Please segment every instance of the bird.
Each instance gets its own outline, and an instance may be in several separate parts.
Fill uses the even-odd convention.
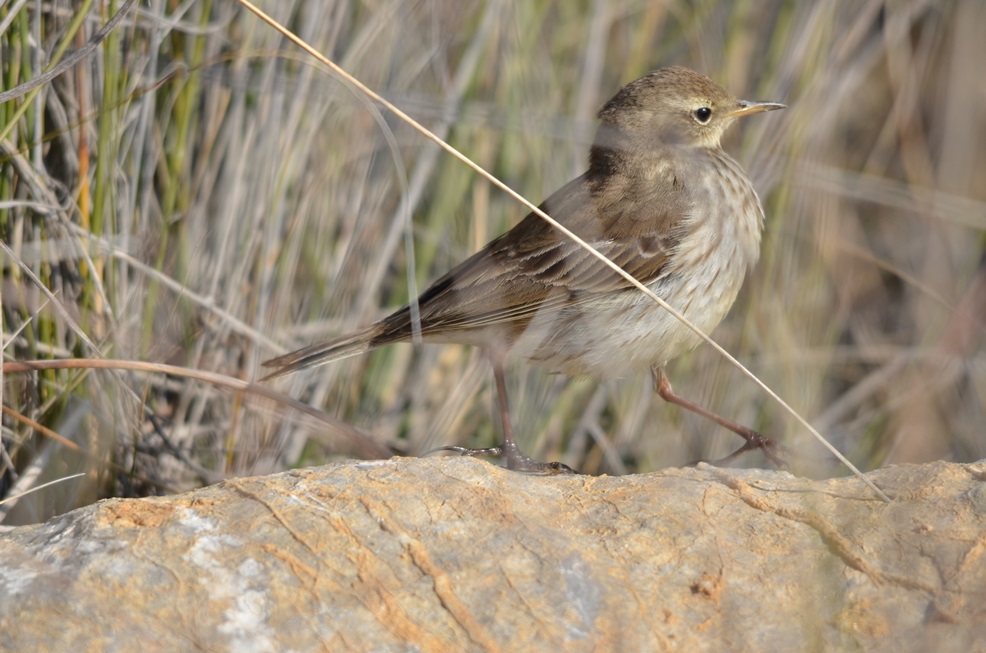
[[[744,452],[760,448],[774,465],[784,466],[780,444],[676,394],[664,370],[669,361],[700,344],[699,336],[631,284],[533,212],[430,285],[414,302],[355,332],[294,351],[262,363],[272,370],[262,381],[361,354],[389,344],[413,341],[467,345],[484,348],[492,364],[503,440],[499,446],[483,449],[441,447],[463,455],[502,455],[508,469],[534,473],[567,473],[575,470],[560,462],[541,462],[524,454],[515,440],[509,414],[504,369],[509,360],[524,360],[550,371],[576,377],[621,378],[650,370],[655,392],[666,401],[703,416],[743,437],[746,444],[716,463],[725,464]],[[738,118],[785,108],[781,103],[739,100],[703,74],[678,66],[658,69],[622,87],[596,114],[600,123],[590,148],[587,171],[552,194],[538,207],[618,265],[706,333],[716,328],[731,307],[748,272],[758,260],[764,215],[758,195],[741,166],[720,147],[723,133]]]

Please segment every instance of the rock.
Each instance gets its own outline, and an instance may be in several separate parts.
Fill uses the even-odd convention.
[[[231,481],[173,497],[103,501],[40,524],[0,532],[0,648],[15,651],[454,651],[558,650],[563,651],[796,651],[801,650],[966,651],[986,649],[986,463],[963,465],[942,463],[881,469],[869,475],[894,501],[886,505],[854,477],[817,482],[762,470],[677,469],[626,477],[528,476],[465,457],[357,462]]]

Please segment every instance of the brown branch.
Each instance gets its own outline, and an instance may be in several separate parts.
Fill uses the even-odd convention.
[[[263,386],[217,373],[164,364],[125,360],[99,359],[62,359],[53,360],[11,361],[3,363],[3,374],[56,369],[113,369],[165,374],[193,379],[234,390],[260,396],[291,407],[327,425],[333,430],[347,437],[358,447],[360,454],[369,459],[387,458],[393,455],[391,451],[376,441],[372,437],[349,424],[313,407]]]

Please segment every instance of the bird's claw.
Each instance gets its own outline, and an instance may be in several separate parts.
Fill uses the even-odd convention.
[[[549,475],[564,474],[578,474],[579,472],[560,462],[541,462],[533,459],[519,451],[516,447],[512,448],[501,446],[488,448],[474,449],[458,446],[450,445],[437,448],[427,452],[450,451],[455,452],[462,456],[504,456],[508,469],[525,473]]]

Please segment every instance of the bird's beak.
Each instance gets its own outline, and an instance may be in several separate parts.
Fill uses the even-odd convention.
[[[736,108],[725,115],[733,118],[751,115],[757,113],[788,108],[784,104],[769,102],[762,102],[746,101],[740,100]]]

